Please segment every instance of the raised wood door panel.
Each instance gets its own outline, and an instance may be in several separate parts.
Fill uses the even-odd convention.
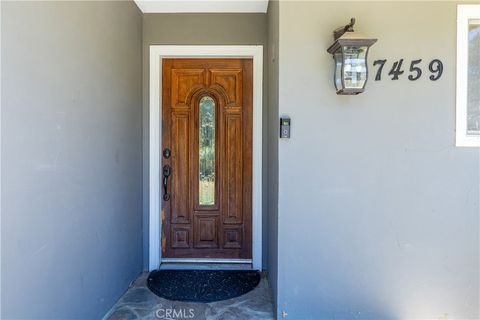
[[[167,187],[170,198],[163,201],[162,224],[162,256],[170,258],[231,258],[252,259],[252,125],[253,63],[252,59],[164,59],[162,74],[162,146],[171,150],[171,157],[162,157],[162,166],[171,166],[171,173],[167,180]]]

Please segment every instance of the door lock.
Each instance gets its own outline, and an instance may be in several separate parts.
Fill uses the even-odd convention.
[[[171,150],[169,148],[165,148],[163,151],[163,154],[164,158],[168,159],[169,157],[170,159],[171,154]]]

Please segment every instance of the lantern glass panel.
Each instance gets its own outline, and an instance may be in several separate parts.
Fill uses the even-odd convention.
[[[335,64],[335,84],[337,91],[342,89],[343,88],[342,83],[342,72],[343,56],[341,50],[339,50],[334,54]]]
[[[480,88],[480,19],[469,20],[468,32],[468,77],[467,84],[468,82],[467,101],[467,135],[480,135],[480,90],[477,88]]]
[[[367,79],[367,75],[366,56],[368,48],[367,46],[344,46],[343,50],[344,60],[344,84],[346,89],[362,89],[365,84]]]

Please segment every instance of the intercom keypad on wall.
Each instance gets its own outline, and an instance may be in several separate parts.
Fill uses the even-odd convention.
[[[289,117],[283,117],[281,118],[280,119],[280,138],[290,138],[290,134],[291,120]]]

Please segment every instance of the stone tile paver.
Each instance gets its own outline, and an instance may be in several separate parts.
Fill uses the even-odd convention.
[[[270,320],[274,319],[272,299],[268,282],[263,273],[259,285],[253,290],[239,297],[221,301],[209,303],[196,303],[176,301],[171,301],[157,296],[148,289],[147,282],[148,272],[144,272],[134,281],[127,291],[112,308],[103,319],[108,320],[137,320],[135,319],[155,320],[161,319],[168,320],[231,320]]]

